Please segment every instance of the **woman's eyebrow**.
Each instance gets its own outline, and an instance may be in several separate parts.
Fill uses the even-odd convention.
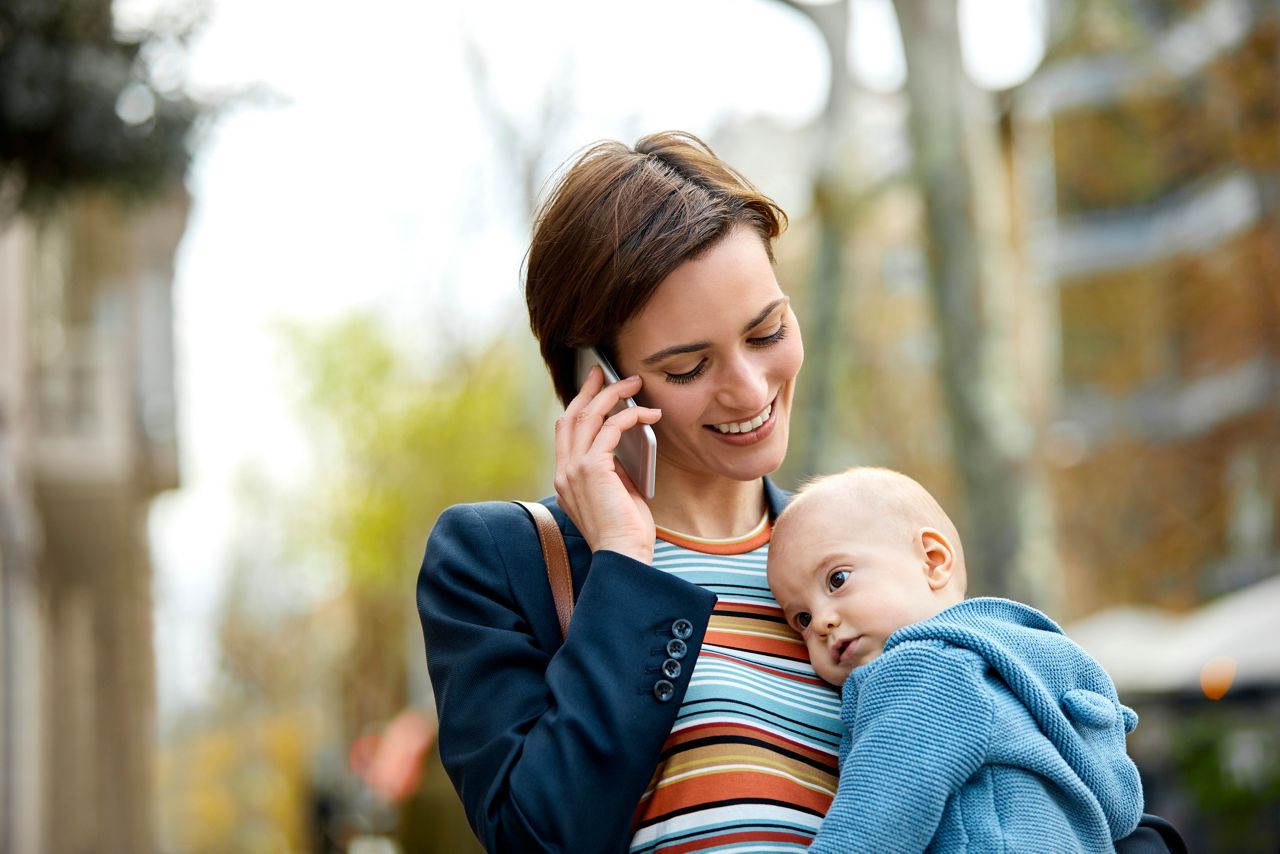
[[[712,346],[712,341],[700,341],[691,343],[676,345],[660,350],[641,360],[641,364],[649,366],[675,355],[681,355],[706,349]],[[789,297],[782,297],[771,302],[742,328],[742,334],[749,332],[763,321],[780,306],[789,302]]]
[[[779,306],[790,302],[788,297],[782,297],[771,302],[755,317],[743,326],[742,334],[745,334],[761,323]]]

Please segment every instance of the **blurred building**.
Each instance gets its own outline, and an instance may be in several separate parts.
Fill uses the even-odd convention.
[[[171,289],[174,254],[185,227],[189,199],[180,188],[145,206],[128,206],[104,196],[83,195],[39,220],[18,216],[3,222],[0,241],[0,775],[0,850],[18,852],[135,852],[153,850],[155,685],[152,639],[151,570],[147,540],[147,506],[154,494],[177,486]]]
[[[1052,477],[1061,556],[1074,614],[1093,614],[1071,631],[1113,671],[1124,698],[1138,709],[1143,722],[1128,745],[1143,773],[1148,808],[1174,819],[1194,850],[1270,850],[1279,831],[1280,689],[1267,623],[1280,571],[1280,107],[1280,6],[1247,0],[1121,3],[1100,0],[1052,2],[1052,52],[1038,74],[1012,96],[1011,130],[1028,230],[1028,271],[1044,300],[1051,419],[1043,449]]]
[[[1143,774],[1148,809],[1173,819],[1196,851],[1273,851],[1280,828],[1280,673],[1269,633],[1280,574],[1280,34],[1280,4],[1245,0],[1147,2],[1052,0],[1048,56],[1030,81],[966,111],[979,132],[999,136],[1002,171],[969,165],[977,192],[968,215],[983,221],[985,344],[990,357],[973,384],[987,400],[992,436],[1019,449],[1028,550],[1020,568],[1034,584],[1037,605],[1071,625],[1071,634],[1104,662],[1143,722],[1127,744]],[[817,471],[868,462],[904,469],[929,485],[968,535],[946,408],[939,320],[929,293],[930,224],[911,167],[907,93],[873,94],[851,89],[839,133],[842,199],[826,211],[840,242],[834,301],[816,298],[826,241],[813,155],[821,126],[787,130],[760,118],[723,129],[715,147],[797,215],[779,253],[779,280],[795,297],[809,355],[799,394],[809,395],[821,360],[829,362],[832,428],[812,455]],[[836,332],[827,347],[810,347],[812,330],[833,317]],[[797,446],[814,435],[800,418]],[[799,400],[796,412],[812,416],[811,397]]]
[[[1268,642],[1280,600],[1280,574],[1225,595],[1189,612],[1173,613],[1141,604],[1104,609],[1066,628],[1069,634],[1104,665],[1114,679],[1123,701],[1138,712],[1141,726],[1128,738],[1128,748],[1142,774],[1147,809],[1174,820],[1193,851],[1271,851],[1280,835],[1280,657],[1280,646]]]
[[[1018,569],[1039,605],[1066,619],[1119,603],[1148,603],[1182,611],[1280,572],[1280,57],[1280,6],[1248,0],[1122,3],[1111,0],[1059,0],[1050,4],[1049,55],[1030,81],[993,99],[977,95],[966,112],[980,135],[999,136],[1004,169],[975,156],[973,215],[982,241],[985,361],[974,383],[984,401],[986,430],[1028,480],[1021,496],[1025,547]],[[818,471],[866,461],[900,467],[926,481],[965,529],[965,496],[957,483],[952,426],[947,423],[938,324],[928,293],[928,223],[910,165],[911,137],[905,93],[872,94],[851,86],[837,135],[842,199],[830,210],[841,238],[838,294],[824,305],[813,294],[825,238],[810,207],[820,124],[790,131],[756,119],[725,128],[715,139],[718,150],[799,214],[780,257],[782,283],[796,295],[809,346],[814,329],[834,316],[833,349],[813,348],[800,395],[811,395],[821,361],[829,362],[833,429],[809,457]],[[798,446],[813,432],[799,425]]]
[[[1053,413],[1045,449],[1053,477],[1063,559],[1075,614],[1117,602],[1140,602],[1182,609],[1280,572],[1280,226],[1280,6],[1244,0],[1131,4],[1080,0],[1054,3],[1050,58],[1030,82],[1014,94],[1013,135],[1030,228],[1031,274],[1048,298]]]

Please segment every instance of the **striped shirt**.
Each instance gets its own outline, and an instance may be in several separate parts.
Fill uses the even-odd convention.
[[[766,583],[766,564],[771,527],[767,516],[752,534],[730,540],[704,540],[659,529],[653,565],[714,592],[718,598],[682,704],[651,781],[637,808],[631,852],[758,851],[802,851],[810,844],[834,796],[838,776],[837,753],[841,735],[839,692],[814,674],[803,640],[788,626]]]

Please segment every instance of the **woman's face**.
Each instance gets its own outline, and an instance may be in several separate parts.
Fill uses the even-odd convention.
[[[760,236],[749,227],[738,226],[702,255],[679,266],[659,286],[645,308],[622,328],[617,341],[617,366],[622,375],[639,374],[643,381],[639,402],[662,410],[662,418],[655,426],[660,467],[671,466],[696,475],[712,474],[746,482],[775,470],[785,458],[795,378],[803,362],[803,346],[796,318],[779,286]]]

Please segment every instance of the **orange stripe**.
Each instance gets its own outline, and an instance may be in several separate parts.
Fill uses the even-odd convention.
[[[644,808],[641,824],[652,823],[673,812],[705,804],[710,800],[772,800],[815,811],[821,816],[829,809],[833,795],[811,789],[788,779],[755,771],[726,771],[698,775],[665,785],[653,792]]]
[[[656,531],[657,538],[669,543],[691,551],[719,556],[744,554],[752,551],[770,542],[772,529],[772,525],[767,525],[762,531],[748,539],[724,543],[702,542],[684,537],[675,532],[662,529]]]
[[[782,609],[776,605],[771,605],[748,602],[734,602],[718,599],[712,611],[713,616],[729,613],[734,615],[744,613],[755,614],[766,617],[777,617],[781,622],[784,618]]]
[[[805,645],[794,641],[768,637],[758,637],[712,631],[709,628],[704,637],[704,649],[709,645],[716,645],[763,654],[773,655],[793,661],[809,661],[809,656]]]
[[[668,753],[691,742],[701,739],[725,736],[736,738],[749,738],[770,743],[820,763],[820,767],[814,770],[820,772],[824,767],[834,776],[837,770],[837,758],[831,754],[791,740],[777,733],[736,723],[725,723],[713,722],[685,728],[671,734],[663,747],[663,752]]]
[[[807,845],[813,842],[813,837],[809,835],[779,831],[758,830],[716,835],[671,846],[665,846],[660,850],[674,854],[684,854],[716,847],[726,844],[745,842],[786,842]]]
[[[681,781],[702,775],[712,782],[723,774],[735,769],[744,773],[755,773],[767,780],[780,775],[786,775],[807,788],[817,788],[829,793],[835,791],[836,777],[829,769],[816,768],[776,752],[776,748],[750,745],[740,741],[720,744],[691,745],[668,760],[665,765],[668,781]]]
[[[802,641],[791,628],[782,622],[763,618],[758,616],[735,616],[713,615],[709,621],[709,626],[713,629],[758,632],[797,641]]]

